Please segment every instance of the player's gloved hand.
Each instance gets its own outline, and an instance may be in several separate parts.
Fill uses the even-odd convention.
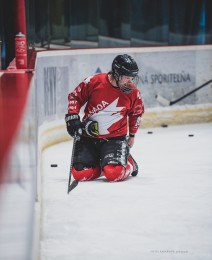
[[[83,126],[80,120],[80,118],[78,114],[67,114],[65,115],[65,119],[67,130],[67,132],[73,137],[77,135],[81,135],[82,133],[82,128]]]
[[[97,121],[87,120],[83,122],[80,121],[80,118],[78,114],[66,114],[65,119],[68,133],[73,137],[76,135],[82,135],[82,133],[84,133],[88,135],[93,137],[97,137],[99,134],[98,126],[98,122]]]
[[[93,137],[97,137],[99,134],[98,122],[97,121],[87,120],[82,123],[83,125],[83,132],[84,132],[88,135]]]

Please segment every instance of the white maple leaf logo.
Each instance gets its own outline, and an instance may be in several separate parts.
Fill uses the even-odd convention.
[[[125,107],[117,107],[118,99],[117,97],[117,99],[112,102],[112,103],[102,110],[97,113],[92,115],[90,118],[93,120],[97,121],[99,126],[99,133],[100,135],[104,135],[109,134],[108,128],[118,121],[123,118],[123,115],[120,114],[120,111]]]

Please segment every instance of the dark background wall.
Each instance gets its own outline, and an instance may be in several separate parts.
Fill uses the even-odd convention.
[[[58,48],[90,48],[113,47],[133,47],[156,46],[191,45],[212,44],[212,0],[109,0],[25,0],[27,28],[27,36],[28,44],[37,48],[57,49]],[[14,35],[17,33],[14,28],[15,18],[18,14],[14,4],[15,0],[1,0],[1,6],[0,35],[2,43],[2,64],[5,68],[14,56]]]

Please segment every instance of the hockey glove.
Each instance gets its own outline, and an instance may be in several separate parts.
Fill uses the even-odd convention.
[[[83,123],[84,127],[83,128],[83,132],[84,132],[88,135],[93,137],[97,137],[99,134],[98,122],[96,121],[89,120],[84,122]]]
[[[66,114],[65,119],[67,130],[67,131],[73,138],[76,135],[81,135],[82,133],[82,128],[83,126],[80,120],[80,119],[79,115],[75,114]]]
[[[97,121],[87,120],[85,122],[81,122],[80,119],[79,115],[75,114],[66,114],[65,119],[67,128],[67,132],[73,137],[76,135],[82,135],[82,133],[86,133],[88,135],[93,137],[97,137],[99,134],[98,127],[98,123]]]

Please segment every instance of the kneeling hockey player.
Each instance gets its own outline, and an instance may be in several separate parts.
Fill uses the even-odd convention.
[[[74,154],[72,173],[76,181],[82,181],[91,180],[100,177],[101,174],[105,176],[108,181],[121,181],[126,179],[129,175],[136,176],[138,172],[138,167],[135,161],[132,157],[129,150],[133,146],[135,135],[140,124],[141,117],[144,112],[144,107],[140,93],[136,86],[139,70],[137,64],[133,58],[126,54],[116,56],[112,63],[112,68],[110,72],[106,73],[96,74],[87,78],[77,86],[75,90],[68,95],[68,114],[66,114],[65,119],[68,133],[73,137],[80,136],[79,140],[76,143]],[[87,102],[84,111],[84,115],[81,122],[79,115],[80,109]]]

